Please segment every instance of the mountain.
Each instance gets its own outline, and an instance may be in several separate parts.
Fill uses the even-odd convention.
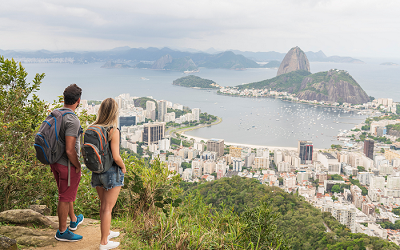
[[[254,61],[247,58],[242,55],[237,55],[231,51],[227,51],[222,53],[214,55],[208,58],[206,62],[199,64],[199,66],[209,68],[214,68],[235,69],[253,68],[257,68],[261,67],[255,62]]]
[[[305,70],[292,71],[267,80],[236,86],[240,89],[252,88],[257,89],[270,89],[275,91],[286,92],[297,95],[298,99],[336,102],[345,102],[355,104],[362,104],[370,101],[368,95],[347,71],[333,69],[335,70],[331,70],[312,74]]]
[[[164,69],[170,70],[183,71],[188,71],[197,70],[198,68],[191,58],[187,57],[183,57],[185,58],[172,59],[172,62],[165,65]]]
[[[281,63],[277,73],[277,76],[294,71],[301,70],[305,70],[309,72],[310,71],[310,67],[309,62],[306,55],[300,48],[296,46],[290,50],[289,51],[286,55]]]
[[[279,68],[280,64],[280,62],[275,60],[269,62],[263,66],[261,67],[268,68]]]
[[[173,57],[168,54],[166,55],[165,55],[160,58],[156,61],[154,63],[151,68],[154,69],[164,69],[167,64],[171,63],[173,59],[171,58]]]
[[[110,62],[106,62],[103,66],[102,64],[101,68],[106,68],[110,69],[115,68],[133,68],[133,67],[127,64],[123,63],[116,63],[109,61]]]

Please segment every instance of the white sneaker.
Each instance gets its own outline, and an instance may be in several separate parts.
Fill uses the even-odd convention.
[[[110,230],[110,233],[108,237],[108,240],[110,240],[110,239],[118,237],[120,234],[119,232],[115,232]]]
[[[107,250],[112,249],[118,247],[120,243],[119,242],[107,241],[109,242],[105,245],[100,244],[99,249],[100,250]]]

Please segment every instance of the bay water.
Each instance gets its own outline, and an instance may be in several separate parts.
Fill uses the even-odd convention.
[[[171,85],[175,79],[185,76],[182,72],[141,69],[107,69],[101,68],[102,63],[82,64],[49,64],[23,64],[28,73],[28,80],[32,79],[35,73],[46,73],[38,95],[42,99],[51,102],[61,95],[65,87],[72,83],[78,84],[83,90],[82,99],[93,100],[102,100],[108,97],[115,97],[123,93],[128,93],[134,97],[151,96],[156,99],[162,99],[193,108],[200,108],[202,112],[206,112],[221,117],[224,121],[217,125],[188,132],[191,135],[206,138],[219,138],[227,141],[248,144],[292,147],[296,147],[298,140],[313,140],[315,148],[328,148],[332,144],[337,144],[336,137],[340,130],[349,130],[367,118],[354,112],[344,112],[338,109],[287,102],[271,98],[248,98],[217,95],[215,90],[201,90]],[[400,76],[400,66],[385,66],[372,62],[361,64],[333,63],[320,63],[310,62],[312,73],[334,69],[347,70],[368,94],[377,98],[392,98],[396,101],[400,101],[400,91],[398,87]],[[195,75],[212,80],[223,86],[231,86],[269,79],[276,76],[277,69],[249,69],[242,71],[202,68]]]

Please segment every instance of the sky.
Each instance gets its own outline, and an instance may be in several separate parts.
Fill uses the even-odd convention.
[[[130,0],[98,1],[76,0],[15,0],[0,2],[0,50],[35,50],[44,49],[53,51],[66,50],[108,50],[116,47],[127,46],[135,48],[166,47],[177,49],[189,48],[204,51],[212,47],[221,51],[226,50],[259,51],[263,52],[274,51],[285,53],[294,46],[298,46],[304,51],[322,51],[328,56],[336,55],[357,57],[400,58],[400,1],[396,0],[373,1],[369,0],[194,0],[150,0],[142,1]]]

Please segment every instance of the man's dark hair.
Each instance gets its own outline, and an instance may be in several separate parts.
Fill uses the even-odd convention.
[[[63,93],[64,99],[64,103],[68,105],[71,105],[76,103],[81,96],[82,92],[82,89],[75,84],[71,84],[65,89]]]

